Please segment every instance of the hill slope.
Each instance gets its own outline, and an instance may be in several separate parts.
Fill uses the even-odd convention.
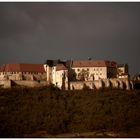
[[[23,137],[27,134],[33,133],[37,131],[45,131],[49,134],[53,135],[65,133],[77,133],[99,131],[103,131],[128,132],[133,129],[140,127],[140,90],[134,91],[112,90],[104,90],[93,91],[89,90],[75,91],[60,91],[52,87],[50,88],[22,88],[4,89],[0,89],[0,137]]]

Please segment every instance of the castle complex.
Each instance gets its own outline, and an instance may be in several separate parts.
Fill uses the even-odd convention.
[[[0,66],[0,80],[14,80],[12,81],[19,80],[46,80],[46,73],[42,65],[43,64],[4,64]]]
[[[47,76],[47,79],[48,83],[51,83],[58,87],[62,89],[79,89],[83,88],[83,86],[90,82],[93,86],[89,88],[99,88],[98,83],[99,82],[105,80],[109,80],[110,78],[110,83],[112,79],[119,81],[123,81],[123,82],[129,79],[128,65],[126,64],[117,64],[117,63],[113,61],[103,60],[95,60],[89,59],[87,60],[69,60],[65,61],[57,60],[47,60],[45,64],[44,63],[44,68],[46,72]],[[78,88],[74,88],[77,84],[78,82],[79,84]],[[92,84],[95,82],[97,83],[96,86]],[[119,84],[122,85],[123,83]]]
[[[42,86],[52,84],[56,86],[61,89],[81,89],[85,86],[91,89],[97,89],[103,87],[110,87],[110,86],[118,88],[123,88],[124,83],[126,87],[126,89],[130,89],[129,82],[130,84],[129,78],[128,65],[126,64],[117,64],[117,63],[113,61],[103,60],[95,60],[89,59],[87,60],[68,60],[64,61],[60,60],[47,60],[45,64],[4,64],[0,66],[0,85],[4,84],[5,81],[12,81],[17,84],[27,86],[34,86],[38,85]]]

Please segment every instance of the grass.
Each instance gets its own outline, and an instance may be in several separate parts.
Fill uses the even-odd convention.
[[[0,89],[0,137],[24,137],[25,134],[29,134],[38,131],[47,131],[48,134],[57,135],[55,134],[70,133],[89,132],[96,131],[123,131],[127,132],[131,129],[136,129],[134,128],[140,127],[140,91],[138,90],[129,91],[121,90],[109,90],[111,89],[92,91],[94,90],[61,91],[51,86],[52,87],[34,88],[23,88],[19,87],[10,89]]]

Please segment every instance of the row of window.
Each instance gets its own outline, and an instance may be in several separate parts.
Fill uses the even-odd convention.
[[[92,70],[97,71],[102,71],[102,68],[95,68]],[[85,69],[81,69],[83,70],[85,70],[89,71],[89,68]],[[80,71],[80,69],[77,69],[77,71]]]
[[[102,68],[95,68],[92,70],[97,71],[102,71]]]
[[[102,73],[93,73],[93,75],[102,75]]]
[[[18,74],[20,72],[1,72],[0,75],[7,74]],[[22,72],[22,74],[43,74],[40,72]]]
[[[90,76],[98,75],[102,75],[102,73],[94,73]],[[80,76],[79,73],[78,76]]]

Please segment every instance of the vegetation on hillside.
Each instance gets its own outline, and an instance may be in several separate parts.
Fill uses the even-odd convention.
[[[79,91],[62,91],[52,86],[48,87],[40,88],[24,88],[0,89],[0,137],[23,137],[27,134],[29,134],[39,130],[45,130],[50,134],[54,134],[78,132],[86,132],[102,130],[119,131],[128,131],[133,128],[140,127],[140,91],[138,90],[129,91],[119,90],[101,90],[95,91],[86,89]]]

